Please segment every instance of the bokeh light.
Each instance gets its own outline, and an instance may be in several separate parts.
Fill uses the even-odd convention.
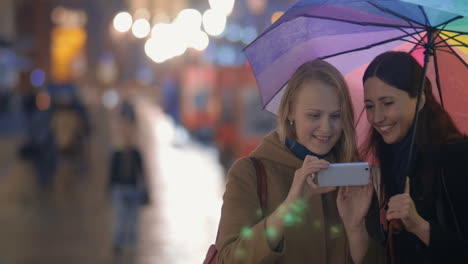
[[[117,105],[119,101],[119,96],[117,92],[113,89],[108,89],[110,90],[105,91],[102,96],[102,102],[105,108],[106,107],[108,109],[112,109],[117,106]]]
[[[321,227],[321,223],[320,220],[315,220],[313,223],[313,227],[316,228],[320,228]]]
[[[235,258],[242,260],[243,259],[246,257],[246,250],[243,248],[237,247],[235,251],[235,255],[234,253]]]
[[[240,235],[241,239],[248,240],[250,240],[253,236],[253,232],[251,228],[246,226],[241,229]]]
[[[258,34],[257,30],[255,27],[251,26],[246,26],[241,32],[241,37],[242,43],[246,44],[246,45],[250,43],[257,38]]]
[[[194,37],[188,41],[190,46],[191,47],[199,51],[203,51],[204,50],[208,47],[209,43],[209,39],[208,35],[204,32],[199,30],[200,31],[193,32],[191,35]]]
[[[39,110],[43,111],[49,109],[49,108],[51,104],[51,99],[47,92],[40,92],[36,97],[36,106]]]
[[[133,35],[137,38],[144,38],[148,36],[151,30],[151,27],[148,21],[148,20],[141,18],[142,19],[138,19],[133,23],[132,30]]]
[[[233,47],[226,45],[222,45],[224,46],[220,46],[217,51],[217,62],[221,65],[232,65],[235,63],[236,59],[236,52]]]
[[[264,13],[267,6],[267,0],[247,0],[247,6],[251,13],[258,16]]]
[[[58,6],[53,9],[51,13],[51,19],[53,23],[57,25],[60,24],[62,16],[63,18],[65,11],[65,10],[62,6]]]
[[[202,15],[198,10],[194,9],[185,9],[181,11],[180,11],[176,18],[174,22],[177,24],[179,24],[185,28],[192,30],[200,30],[202,22]]]
[[[278,234],[277,235],[277,230],[273,228],[269,227],[268,227],[265,232],[266,232],[266,235],[268,239],[274,239],[276,238]]]
[[[229,25],[226,28],[226,37],[229,41],[236,42],[241,40],[241,27],[237,24],[234,23]]]
[[[278,12],[274,12],[271,17],[271,22],[272,24],[276,22],[284,13],[285,12],[279,11]]]
[[[209,2],[211,9],[212,9],[223,14],[227,16],[228,15],[232,12],[234,6],[235,0],[209,0]]]
[[[113,24],[116,31],[121,32],[125,32],[129,30],[132,26],[133,22],[132,16],[127,12],[120,12],[114,17]]]
[[[226,16],[221,13],[216,11],[212,9],[208,9],[208,10],[204,12],[202,19],[203,21],[203,25],[205,32],[212,36],[217,36],[221,34],[224,30],[226,25]]]
[[[30,77],[31,84],[36,87],[39,87],[43,85],[45,81],[45,74],[43,70],[39,69],[36,69],[32,71]]]
[[[135,19],[139,19],[142,18],[148,20],[150,19],[151,15],[148,9],[146,8],[139,8],[135,11],[134,15]]]
[[[156,38],[152,37],[147,40],[144,47],[145,52],[147,56],[155,62],[157,63],[161,63],[165,61],[171,57],[169,53],[163,51],[166,49],[167,43],[161,39],[161,41],[157,41]]]

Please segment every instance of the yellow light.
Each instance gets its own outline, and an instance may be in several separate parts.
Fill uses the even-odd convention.
[[[284,13],[285,12],[280,11],[273,13],[273,15],[271,17],[271,22],[272,24],[276,22]]]
[[[62,83],[70,81],[73,77],[73,73],[72,68],[73,62],[83,54],[87,36],[85,31],[81,28],[57,27],[52,30],[51,37],[52,42],[51,49],[51,76],[54,81],[58,83]]]

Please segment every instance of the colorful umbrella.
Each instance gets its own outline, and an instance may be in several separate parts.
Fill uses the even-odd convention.
[[[338,68],[346,78],[350,87],[357,120],[364,111],[362,96],[362,75],[369,62],[377,55],[389,50],[409,51],[427,70],[427,75],[433,84],[435,94],[463,132],[468,132],[468,90],[465,86],[468,82],[468,6],[464,0],[373,0],[369,1],[355,0],[301,0],[296,3],[279,19],[248,46],[244,50],[254,72],[264,108],[275,114],[280,101],[283,89],[293,72],[304,62],[318,58],[324,59]],[[358,135],[363,135],[367,122],[359,122]]]

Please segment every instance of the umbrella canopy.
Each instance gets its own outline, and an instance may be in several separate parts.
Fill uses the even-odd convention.
[[[433,85],[435,94],[462,131],[468,132],[468,60],[468,5],[460,0],[447,0],[443,1],[433,0],[373,0],[369,1],[347,0],[301,0],[296,3],[280,18],[247,47],[244,51],[255,75],[264,108],[271,112],[276,113],[282,94],[283,89],[296,69],[307,61],[319,58],[329,62],[339,69],[347,80],[350,87],[357,120],[363,112],[364,107],[362,87],[362,75],[369,62],[378,55],[386,51],[395,50],[410,52],[421,64],[426,66],[427,74]],[[357,135],[362,135],[368,122],[360,122]]]

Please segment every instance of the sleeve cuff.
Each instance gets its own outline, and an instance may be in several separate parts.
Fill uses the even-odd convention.
[[[266,229],[266,219],[263,219],[262,222],[254,226],[252,232],[257,235],[255,237],[259,245],[257,254],[262,254],[261,258],[262,262],[269,263],[273,263],[275,260],[284,255],[285,251],[285,246],[284,239],[281,240],[278,247],[274,250],[270,248],[267,238],[268,233]]]

